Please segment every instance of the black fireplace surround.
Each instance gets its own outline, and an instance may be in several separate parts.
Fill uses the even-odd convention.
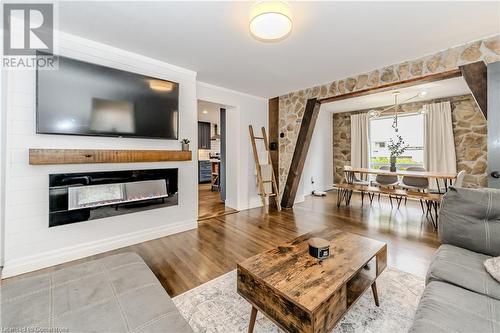
[[[49,175],[49,227],[119,215],[174,205],[178,205],[178,168],[165,169],[131,170],[124,171],[54,174]]]

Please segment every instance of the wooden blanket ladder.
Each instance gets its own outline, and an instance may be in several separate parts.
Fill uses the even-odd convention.
[[[264,127],[261,128],[262,133],[262,137],[255,137],[252,125],[249,125],[249,131],[253,152],[255,162],[257,181],[259,189],[259,195],[260,195],[264,206],[266,206],[266,197],[274,197],[277,208],[279,212],[281,209],[279,193],[274,171],[272,166],[272,162],[269,147],[268,138]],[[267,164],[261,164],[261,162],[257,148],[256,140],[262,140],[266,151],[267,158]],[[270,185],[272,186],[266,186],[266,184]],[[266,191],[268,189],[271,191]]]

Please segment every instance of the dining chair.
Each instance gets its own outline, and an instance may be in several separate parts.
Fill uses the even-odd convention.
[[[402,180],[398,187],[400,187],[407,190],[411,190],[420,192],[420,191],[424,192],[428,191],[429,186],[429,182],[428,178],[417,177],[407,176],[403,176]],[[425,168],[417,166],[409,167],[405,171],[425,172],[426,170]],[[425,211],[422,199],[420,199],[420,204],[423,212],[425,213]],[[407,202],[407,198],[405,198],[405,206]]]
[[[357,173],[351,173],[352,181],[349,180],[347,172],[344,172],[344,176],[346,183],[350,183],[358,185],[364,185],[368,186],[370,185],[370,181],[361,179],[359,178]],[[344,171],[348,171],[352,168],[349,166],[345,166],[344,169]]]
[[[466,172],[463,170],[457,174],[455,181],[451,184],[454,187],[463,187],[464,179],[466,175]],[[429,193],[438,194],[442,194],[443,192],[435,188],[429,187]]]
[[[428,189],[429,187],[429,182],[428,178],[417,177],[409,176],[403,176],[402,181],[399,185],[401,187],[405,189],[415,190],[420,191],[424,191]],[[414,167],[409,167],[405,170],[407,171],[424,172],[427,170],[425,168],[416,166],[412,166]]]
[[[365,180],[358,178],[357,174],[353,173],[355,174],[352,174],[352,178],[353,178],[351,183],[355,185],[371,186],[371,182],[367,180]],[[361,195],[362,205],[364,204],[364,198],[365,192],[363,191],[361,191]],[[347,176],[347,173],[344,173],[344,176],[346,183],[349,183],[349,180]]]
[[[364,185],[368,186],[370,185],[370,181],[366,180],[365,180],[358,178],[356,174],[354,174],[352,183],[358,185]]]
[[[377,175],[375,179],[372,183],[372,185],[380,187],[392,187],[394,188],[398,183],[398,176],[396,175]],[[390,170],[390,166],[382,166],[381,165],[380,170]],[[378,195],[378,201],[380,201],[380,192]],[[392,200],[391,196],[389,196],[391,203],[392,205]]]
[[[458,173],[455,181],[452,186],[455,187],[463,187],[463,182],[466,174],[467,173],[463,170]]]
[[[398,176],[396,175],[377,175],[375,179],[372,183],[372,184],[376,186],[387,187],[396,186],[398,183]],[[390,166],[382,166],[381,165],[380,170],[390,170]]]

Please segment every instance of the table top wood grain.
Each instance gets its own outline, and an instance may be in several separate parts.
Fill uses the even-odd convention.
[[[403,170],[398,170],[394,172],[387,170],[374,169],[366,168],[355,168],[348,166],[344,166],[344,172],[351,172],[365,174],[401,176],[407,176],[423,178],[448,179],[455,179],[458,175],[455,173],[451,173],[429,172],[409,171]]]
[[[386,251],[386,244],[382,242],[340,230],[334,229],[307,233],[291,241],[278,246],[270,250],[252,257],[239,264],[237,269],[242,269],[251,274],[255,279],[264,283],[278,293],[308,312],[313,312],[332,295],[338,291],[362,269],[373,257],[382,252]],[[330,257],[321,261],[308,254],[308,240],[315,237],[320,237],[330,242]]]

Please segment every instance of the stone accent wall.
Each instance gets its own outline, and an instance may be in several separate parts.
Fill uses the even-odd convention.
[[[464,181],[464,187],[487,187],[487,181],[488,177],[487,170],[487,122],[477,105],[472,96],[467,99],[452,101],[452,116],[457,162],[457,171],[465,170],[466,174]]]
[[[351,125],[350,116],[358,113],[367,112],[369,111],[352,111],[354,112],[333,113],[333,151],[334,183],[338,184],[344,181],[343,169],[345,165],[351,165]]]
[[[453,130],[455,138],[455,146],[457,161],[457,171],[465,170],[467,174],[464,180],[464,187],[487,187],[487,175],[486,171],[487,161],[487,122],[471,95],[460,96],[403,104],[401,107],[401,113],[415,113],[422,109],[423,105],[437,102],[450,101],[452,110],[452,114]],[[362,110],[360,111],[346,112],[333,114],[333,131],[334,179],[335,183],[339,183],[344,180],[343,171],[343,166],[351,164],[351,146],[350,123],[350,115],[367,112],[369,110]],[[386,107],[381,107],[374,110],[381,110]]]
[[[279,140],[280,151],[279,174],[280,193],[284,187],[287,177],[307,99],[316,97],[323,98],[334,96],[381,85],[454,69],[461,65],[483,60],[487,63],[500,61],[500,35],[494,36],[455,47],[430,55],[396,64],[325,84],[290,93],[279,97],[280,119],[279,124],[280,132],[285,136]]]

